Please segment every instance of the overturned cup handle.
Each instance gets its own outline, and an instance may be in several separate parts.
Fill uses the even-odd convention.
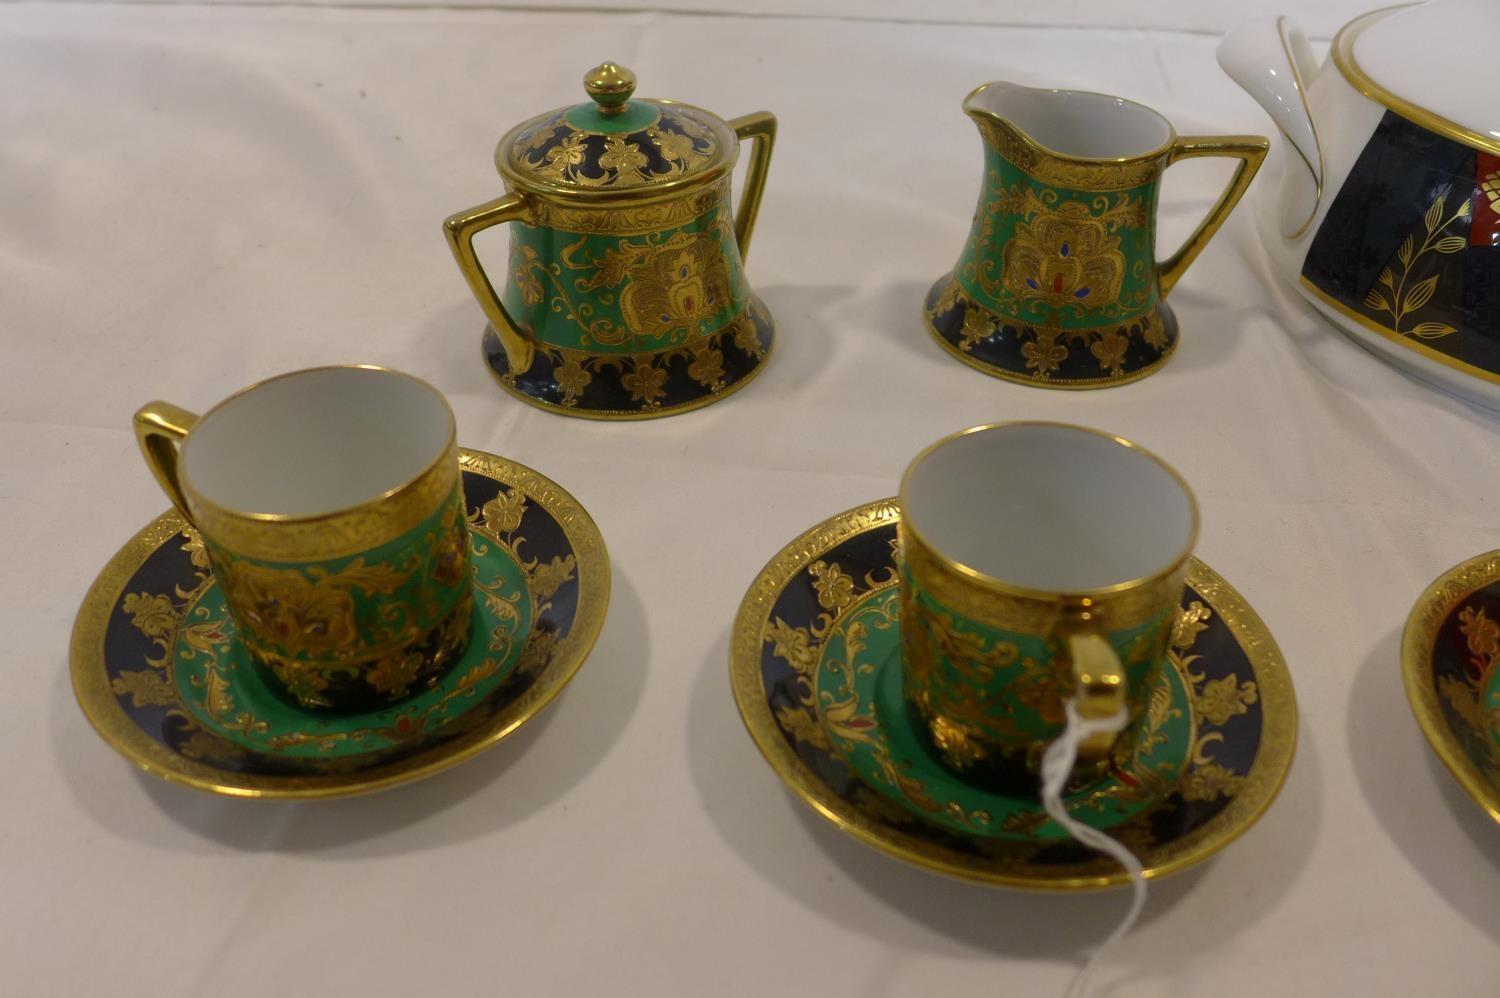
[[[166,402],[154,401],[140,408],[134,416],[134,427],[137,440],[147,463],[160,486],[184,518],[195,527],[181,487],[178,472],[179,453],[182,442],[199,419],[198,415]]]

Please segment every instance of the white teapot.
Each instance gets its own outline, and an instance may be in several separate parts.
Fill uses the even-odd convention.
[[[1492,408],[1500,408],[1500,103],[1492,76],[1492,47],[1500,36],[1500,4],[1492,0],[1435,0],[1429,3],[1378,10],[1358,17],[1338,31],[1325,64],[1318,66],[1304,35],[1283,16],[1248,22],[1229,32],[1218,48],[1218,62],[1272,117],[1283,137],[1274,154],[1282,163],[1279,197],[1262,199],[1261,232],[1274,266],[1340,328],[1385,359],[1446,390]]]

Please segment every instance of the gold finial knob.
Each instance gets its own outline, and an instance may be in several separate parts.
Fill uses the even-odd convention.
[[[634,74],[629,69],[612,62],[605,62],[585,73],[583,80],[584,85],[591,98],[597,103],[600,113],[607,115],[617,114],[625,110],[627,101],[634,91],[637,82]]]

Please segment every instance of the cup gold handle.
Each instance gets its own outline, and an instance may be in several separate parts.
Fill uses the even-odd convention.
[[[1126,677],[1118,654],[1103,636],[1087,628],[1087,622],[1081,621],[1060,635],[1061,651],[1073,684],[1073,703],[1080,717],[1087,719],[1101,719],[1111,717],[1127,707]],[[1112,733],[1104,732],[1091,735],[1083,740],[1078,747],[1078,759],[1082,762],[1093,762],[1104,758],[1112,749],[1116,736]]]
[[[450,216],[443,223],[445,236],[456,261],[472,292],[499,338],[506,353],[511,373],[522,373],[530,368],[534,357],[534,343],[512,320],[474,251],[473,238],[479,232],[498,224],[514,221],[529,222],[533,216],[530,201],[522,194],[510,193],[470,209]]]
[[[746,256],[756,217],[759,211],[770,160],[776,137],[777,121],[773,113],[761,111],[734,118],[729,123],[740,140],[752,140],[753,146],[741,197],[735,216],[735,233],[741,260]]]
[[[195,527],[181,487],[178,472],[179,455],[182,442],[199,419],[198,415],[166,402],[154,401],[140,408],[134,415],[134,427],[137,440],[147,463],[158,483],[184,518]]]
[[[1186,159],[1215,156],[1238,158],[1239,163],[1229,183],[1209,213],[1175,253],[1158,263],[1158,277],[1161,295],[1167,294],[1221,226],[1243,195],[1259,168],[1268,150],[1268,140],[1260,136],[1243,135],[1217,137],[1197,136],[1177,137],[1168,155],[1167,165]]]

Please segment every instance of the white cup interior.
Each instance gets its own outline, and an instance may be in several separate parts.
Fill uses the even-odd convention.
[[[1175,474],[1153,456],[1110,437],[1076,427],[1048,424],[1011,424],[976,430],[951,438],[920,458],[908,470],[902,493],[902,514],[921,537],[939,553],[991,578],[1022,588],[1082,594],[1146,577],[1172,566],[1192,544],[1196,530],[1196,511],[1190,492]]]
[[[970,97],[967,106],[998,115],[1051,151],[1074,158],[1109,159],[1134,157],[1155,151],[1167,143],[1173,134],[1170,124],[1160,114],[1140,104],[1117,97],[1086,92],[1030,88],[1002,82],[992,83]]]
[[[442,395],[421,381],[396,372],[350,367],[303,371],[270,380],[224,402],[204,416],[187,437],[181,458],[183,474],[194,490],[213,503],[239,512],[287,516],[312,516],[346,509],[380,496],[415,479],[442,455],[450,438],[453,417]]]

